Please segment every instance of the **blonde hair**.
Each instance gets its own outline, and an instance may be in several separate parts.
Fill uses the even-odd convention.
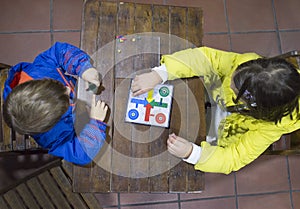
[[[61,117],[67,110],[69,106],[69,97],[66,93],[66,87],[61,83],[55,80],[51,79],[44,79],[40,80],[31,80],[16,86],[8,96],[3,106],[3,113],[5,122],[16,131],[21,134],[36,134],[45,132],[49,130],[59,121]]]

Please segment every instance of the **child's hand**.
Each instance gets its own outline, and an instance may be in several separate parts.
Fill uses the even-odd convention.
[[[96,85],[97,89],[100,85],[100,79],[101,79],[99,75],[99,72],[94,68],[90,68],[86,70],[82,75],[82,80],[83,78],[86,82],[86,89],[88,89],[88,84],[89,86],[88,82]]]
[[[96,101],[96,97],[97,96],[93,95],[91,103],[90,117],[97,120],[104,121],[104,119],[105,119],[108,108],[106,104],[104,102],[100,101],[101,100]]]
[[[158,84],[162,82],[162,80],[158,73],[154,71],[153,71],[149,73],[143,73],[145,74],[138,75],[134,78],[131,90],[132,91],[134,96],[136,96],[144,93],[152,89]]]
[[[167,141],[167,147],[169,152],[177,157],[182,158],[188,158],[192,152],[193,146],[191,142],[187,141],[187,140],[177,136],[173,133],[169,136],[169,137]]]

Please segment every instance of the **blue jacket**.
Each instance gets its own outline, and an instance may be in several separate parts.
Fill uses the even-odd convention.
[[[40,146],[49,150],[49,154],[64,158],[65,160],[76,164],[83,165],[90,163],[97,154],[105,142],[106,134],[106,124],[100,121],[94,119],[90,119],[89,123],[85,125],[81,132],[77,134],[74,127],[75,119],[75,114],[73,114],[73,109],[74,105],[70,105],[66,113],[62,116],[60,120],[52,129],[47,132],[35,135],[32,136]],[[20,63],[14,66],[10,69],[8,77],[5,83],[3,95],[5,100],[12,89],[15,84],[17,84],[20,77],[21,72],[32,79],[38,79],[49,78],[57,80],[70,87],[74,87],[76,80],[75,76],[81,76],[84,71],[92,67],[89,56],[83,51],[76,47],[66,43],[55,43],[51,48],[37,56],[33,63]],[[74,95],[72,92],[70,95],[70,104],[73,104]]]

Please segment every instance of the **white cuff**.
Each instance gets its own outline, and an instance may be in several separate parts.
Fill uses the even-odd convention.
[[[190,158],[184,159],[182,160],[186,162],[194,165],[199,161],[201,154],[201,147],[193,143],[192,144],[193,148],[192,152],[189,157]]]
[[[157,72],[159,76],[160,76],[162,80],[162,84],[168,80],[168,74],[165,64],[160,65],[162,66],[152,68],[153,71]]]

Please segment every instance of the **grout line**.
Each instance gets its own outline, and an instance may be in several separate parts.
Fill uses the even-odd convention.
[[[238,197],[245,197],[249,196],[252,197],[264,195],[268,195],[279,194],[288,193],[291,191],[289,190],[284,190],[280,191],[266,192],[259,193],[255,193],[243,194],[238,195]]]
[[[292,190],[292,192],[300,192],[300,189],[294,189],[296,190]]]
[[[52,46],[54,42],[53,27],[53,0],[50,0],[50,42]]]
[[[292,209],[294,209],[293,197],[292,186],[290,172],[289,159],[287,155],[286,157],[287,169],[288,179],[288,183],[290,191],[290,201]]]
[[[238,202],[238,196],[237,187],[236,172],[234,172],[234,192],[236,204],[236,209],[240,208],[239,207]]]
[[[181,209],[181,204],[180,193],[177,194],[178,198],[178,209]]]
[[[5,35],[10,34],[25,34],[40,33],[56,33],[71,32],[81,32],[81,30],[71,29],[63,30],[65,29],[59,29],[57,30],[40,30],[24,31],[14,31],[8,32],[10,31],[5,32],[4,30],[4,32],[0,32],[0,35],[7,34]]]
[[[0,32],[0,35],[5,34],[20,34],[37,33],[47,33],[54,32],[52,33],[69,32],[81,32],[81,30],[79,29],[57,29],[53,30],[39,30],[21,31],[4,31]],[[276,30],[255,30],[251,31],[247,31],[235,32],[231,32],[230,34],[246,34],[263,33],[267,33],[276,32]],[[228,34],[229,36],[229,33],[227,32],[204,32],[204,35],[224,35]],[[300,29],[279,29],[279,32],[300,32]]]
[[[8,32],[10,31],[5,32],[4,30],[4,32],[0,32],[0,34],[21,34],[36,33],[48,33],[51,31],[49,30],[34,30],[30,31],[16,31]]]
[[[169,201],[157,202],[153,202],[137,203],[127,204],[121,205],[119,206],[126,207],[134,207],[139,206],[154,205],[160,205],[174,203],[178,203],[178,200],[172,200],[174,201]]]
[[[275,7],[274,0],[272,0],[272,8],[273,12],[274,20],[275,25],[276,33],[278,44],[279,53],[282,54],[281,38],[280,37],[279,28],[277,20],[276,12]]]
[[[117,197],[117,203],[118,209],[121,209],[121,205],[120,196],[120,192],[118,192]]]
[[[208,35],[224,35],[229,34],[227,35],[236,34],[248,34],[261,33],[265,33],[278,32],[275,30],[255,30],[251,31],[245,31],[235,32],[231,32],[230,34],[227,32],[206,32],[203,34]],[[281,29],[280,31],[280,29],[277,31],[282,32],[300,32],[300,29]]]
[[[229,22],[228,14],[227,1],[228,0],[223,0],[224,8],[225,17],[226,21],[226,25],[228,30],[228,34],[229,42],[230,51],[232,51],[232,42],[231,33],[232,35]]]

